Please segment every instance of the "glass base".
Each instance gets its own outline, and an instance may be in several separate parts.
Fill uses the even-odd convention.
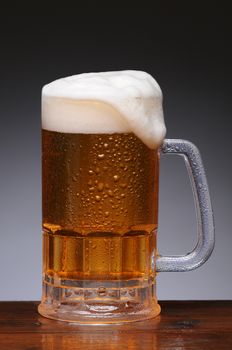
[[[160,307],[155,296],[155,285],[154,281],[148,281],[145,283],[140,280],[114,281],[80,281],[76,282],[59,279],[59,285],[55,283],[54,279],[47,276],[43,284],[43,297],[38,309],[39,313],[43,316],[60,321],[75,322],[81,324],[105,324],[120,323],[138,321],[149,319],[157,316],[160,312]]]

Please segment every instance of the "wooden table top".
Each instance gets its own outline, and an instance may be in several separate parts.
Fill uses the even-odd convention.
[[[170,350],[195,349],[206,350],[215,350],[232,349],[232,301],[168,301],[164,302],[160,302],[162,310],[161,315],[154,319],[143,322],[136,322],[131,324],[100,326],[79,326],[72,323],[58,322],[41,317],[37,312],[38,302],[0,302],[0,350],[58,350],[62,349],[69,350],[84,349],[105,350],[122,350],[126,349],[133,350],[161,349]]]

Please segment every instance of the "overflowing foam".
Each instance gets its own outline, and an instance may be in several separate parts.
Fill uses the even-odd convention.
[[[95,73],[88,73],[76,75],[56,80],[44,86],[42,92],[42,127],[46,130],[69,133],[125,133],[132,132],[144,142],[149,148],[156,148],[161,144],[164,138],[166,130],[163,117],[162,100],[162,93],[160,87],[152,76],[147,73],[140,71],[126,70],[128,71],[122,71]]]

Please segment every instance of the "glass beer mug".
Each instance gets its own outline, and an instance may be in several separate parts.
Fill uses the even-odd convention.
[[[204,170],[198,150],[192,143],[182,140],[164,140],[165,128],[162,111],[162,93],[156,81],[147,73],[138,71],[123,71],[119,72],[88,73],[57,80],[45,86],[42,93],[43,201],[43,293],[39,311],[41,315],[49,318],[83,324],[96,324],[129,322],[153,318],[161,312],[156,296],[156,273],[164,271],[187,271],[197,268],[207,260],[213,250],[214,242],[214,231],[213,218],[209,194]],[[161,256],[157,252],[159,166],[160,156],[166,154],[177,154],[183,156],[191,181],[196,209],[198,226],[198,242],[192,252],[182,256]]]

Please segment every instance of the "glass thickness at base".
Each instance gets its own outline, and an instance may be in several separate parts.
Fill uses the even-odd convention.
[[[43,284],[43,298],[38,310],[40,314],[46,317],[62,321],[73,322],[80,324],[107,324],[139,321],[155,317],[160,313],[160,308],[155,297],[155,281],[128,280],[123,282],[123,288],[119,287],[120,282],[108,281],[107,287],[104,287],[104,281],[99,281],[93,286],[93,281],[78,281],[78,285],[86,286],[81,288],[77,287],[66,287],[61,284],[68,284],[67,280],[64,281],[60,280],[60,286],[56,284],[51,284],[49,280],[53,281],[46,275]],[[70,281],[71,285],[74,282]]]

